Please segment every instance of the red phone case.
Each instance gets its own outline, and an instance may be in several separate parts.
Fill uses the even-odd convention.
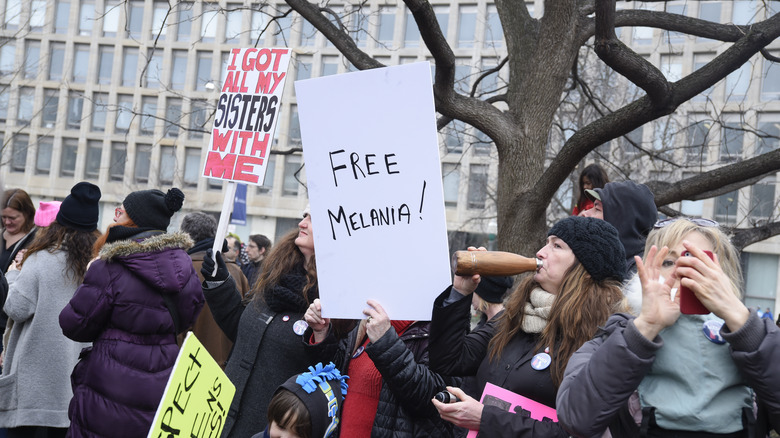
[[[710,312],[700,301],[690,289],[681,285],[679,289],[680,299],[680,309],[682,314],[709,314]],[[710,258],[715,260],[711,251],[704,251]]]

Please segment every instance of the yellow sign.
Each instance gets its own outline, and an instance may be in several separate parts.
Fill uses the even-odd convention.
[[[235,393],[235,387],[216,362],[209,354],[192,332],[189,332],[181,348],[147,438],[161,438],[190,437],[194,438],[219,437],[222,431],[227,413]]]

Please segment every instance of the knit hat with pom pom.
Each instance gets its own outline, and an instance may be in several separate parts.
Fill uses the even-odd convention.
[[[122,204],[127,214],[134,223],[140,228],[151,228],[164,231],[168,228],[172,215],[181,209],[184,199],[184,194],[177,188],[171,188],[165,195],[162,191],[155,189],[138,191],[130,193],[125,199]]]

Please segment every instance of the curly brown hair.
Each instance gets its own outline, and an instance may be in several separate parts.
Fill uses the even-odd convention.
[[[67,268],[66,275],[72,275],[77,284],[82,282],[89,263],[92,257],[91,250],[99,235],[98,231],[81,231],[66,227],[54,221],[47,227],[39,228],[33,241],[25,253],[20,266],[33,254],[40,251],[46,251],[53,253],[58,250],[63,249],[67,254]]]

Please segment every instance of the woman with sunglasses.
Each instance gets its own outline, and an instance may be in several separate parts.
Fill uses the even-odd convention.
[[[726,235],[711,221],[681,219],[659,224],[649,235],[644,262],[637,257],[638,272],[642,286],[643,303],[638,317],[615,313],[591,341],[582,346],[570,359],[557,398],[558,417],[564,428],[574,435],[588,437],[601,436],[608,430],[612,436],[747,437],[766,437],[769,429],[780,425],[780,330],[769,321],[761,320],[740,301],[742,280],[738,254]],[[681,314],[679,287],[689,288],[711,314]],[[754,394],[758,404],[758,420],[754,414]]]

